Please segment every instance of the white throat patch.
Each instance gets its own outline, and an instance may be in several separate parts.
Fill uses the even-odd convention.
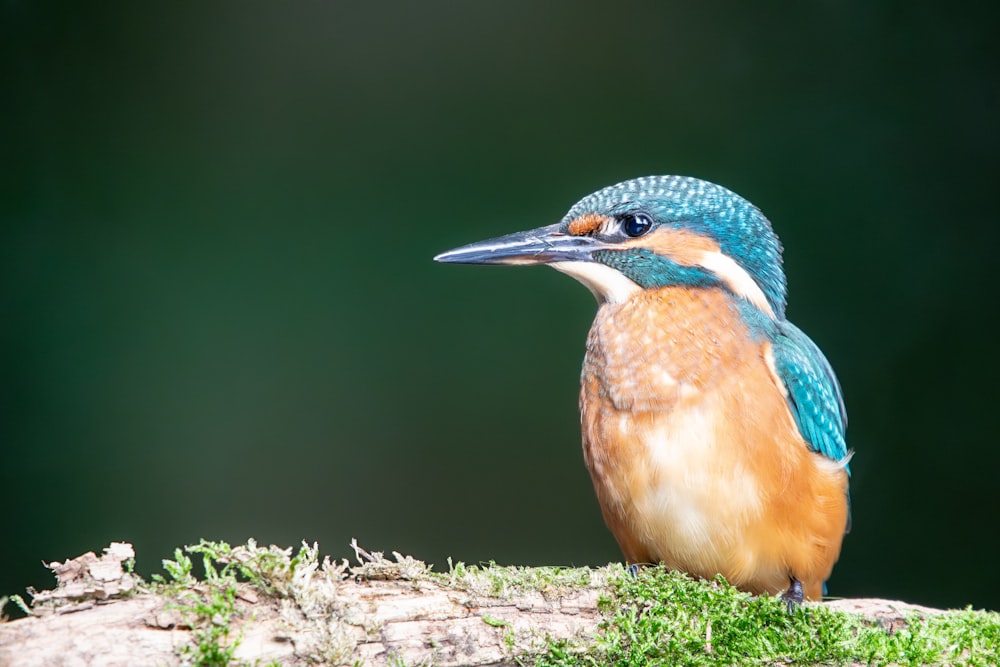
[[[595,262],[577,261],[565,261],[548,264],[553,268],[576,279],[590,290],[599,303],[623,303],[637,293],[643,291],[641,287],[618,271],[606,265]]]

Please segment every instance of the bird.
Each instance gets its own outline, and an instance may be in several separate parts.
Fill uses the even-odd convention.
[[[577,202],[558,223],[466,245],[435,256],[436,262],[496,265],[547,265],[583,283],[596,297],[598,308],[586,341],[579,400],[583,454],[604,519],[630,566],[659,563],[704,580],[722,575],[732,586],[752,594],[778,595],[792,608],[806,599],[820,600],[850,526],[849,463],[853,454],[845,443],[847,417],[840,383],[821,349],[785,316],[787,286],[782,264],[782,247],[768,219],[756,206],[723,186],[693,177],[668,175],[635,178],[596,191]]]

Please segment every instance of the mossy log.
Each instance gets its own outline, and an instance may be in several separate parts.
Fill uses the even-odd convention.
[[[115,542],[100,558],[91,553],[66,562],[49,564],[59,582],[53,591],[34,592],[29,617],[0,623],[0,665],[11,667],[62,665],[276,665],[489,665],[601,663],[609,648],[606,635],[617,614],[639,618],[650,609],[644,602],[630,609],[619,584],[627,575],[617,564],[601,568],[520,568],[453,565],[446,573],[434,573],[424,563],[395,553],[393,559],[355,547],[360,565],[319,561],[314,545],[298,550],[259,547],[252,543],[239,547],[207,542],[187,550],[203,557],[204,576],[194,577],[190,558],[178,549],[175,561],[164,561],[168,576],[147,584],[131,573],[132,546]],[[947,612],[882,600],[839,600],[806,607],[845,610],[889,636],[919,619]],[[703,658],[728,655],[713,640],[711,618],[706,628],[689,622],[696,639],[692,650],[704,652]],[[688,582],[692,585],[731,591],[724,583]],[[721,641],[721,620],[715,618],[716,642]],[[972,646],[958,651],[968,658],[976,649]],[[705,615],[716,613],[699,601]],[[986,621],[1000,628],[992,614]]]

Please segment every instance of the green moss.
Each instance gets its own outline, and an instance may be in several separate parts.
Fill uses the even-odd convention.
[[[500,627],[505,628],[510,626],[509,622],[494,618],[488,615],[484,614],[482,617],[483,622],[492,627]]]
[[[192,631],[192,643],[178,650],[187,663],[201,667],[225,667],[231,663],[241,637],[232,635],[231,622],[237,614],[236,597],[238,582],[233,564],[226,564],[219,568],[220,555],[216,543],[203,542],[199,545],[185,547],[186,553],[201,553],[205,577],[200,583],[192,573],[193,563],[190,557],[179,549],[175,550],[175,560],[162,560],[167,576],[153,575],[154,584],[160,592],[176,599],[172,607],[180,611]]]
[[[202,540],[199,544],[175,550],[174,559],[162,561],[166,576],[153,575],[152,589],[173,599],[172,607],[180,612],[192,630],[192,643],[178,650],[186,663],[203,667],[218,667],[245,663],[233,661],[242,636],[232,631],[232,623],[241,616],[235,602],[241,586],[251,585],[267,595],[290,599],[303,615],[289,623],[290,632],[297,623],[307,628],[314,640],[314,653],[305,657],[313,661],[340,664],[354,647],[339,632],[339,624],[327,621],[327,616],[336,609],[333,590],[337,581],[342,579],[345,565],[335,565],[326,560],[320,564],[316,547],[304,544],[297,552],[276,547],[260,548],[251,540],[247,545],[232,547],[228,543]],[[194,575],[194,563],[188,554],[201,555],[202,579]]]
[[[911,618],[904,627],[893,630],[882,628],[859,616],[814,605],[803,605],[790,614],[781,600],[769,596],[754,597],[741,592],[721,581],[703,582],[660,568],[649,568],[632,577],[619,567],[612,580],[616,598],[609,601],[608,618],[596,643],[586,648],[565,642],[553,644],[535,663],[540,667],[559,665],[596,666],[751,664],[845,664],[849,663],[914,665],[933,664],[996,665],[1000,659],[1000,614],[968,611]]]
[[[0,597],[0,622],[5,622],[9,620],[6,615],[5,609],[9,604],[17,610],[21,614],[29,617],[32,613],[30,607],[24,600],[21,595],[13,594],[14,595]]]
[[[594,569],[583,567],[538,567],[500,566],[492,561],[482,566],[454,563],[448,559],[449,571],[445,573],[428,572],[428,578],[441,584],[486,597],[504,598],[521,591],[537,591],[545,595],[553,595],[565,590],[602,586],[608,584],[605,569]]]

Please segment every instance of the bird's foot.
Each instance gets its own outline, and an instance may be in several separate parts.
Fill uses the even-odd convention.
[[[631,563],[633,564],[628,565],[626,569],[627,574],[636,579],[641,568],[640,564],[636,563]]]
[[[794,612],[797,607],[803,603],[804,595],[801,582],[794,577],[790,577],[790,585],[780,597],[785,603],[790,614]]]

